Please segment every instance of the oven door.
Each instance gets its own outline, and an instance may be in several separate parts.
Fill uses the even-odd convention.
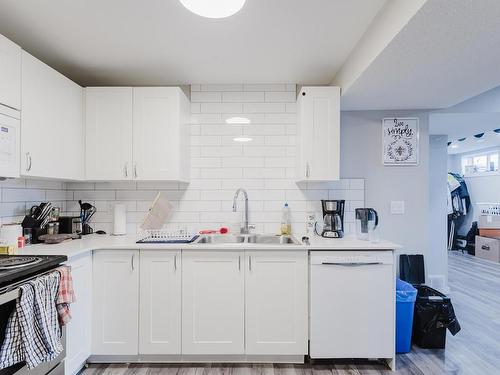
[[[64,363],[66,343],[66,337],[65,326],[62,330],[63,338],[62,336],[63,351],[58,357],[51,361],[43,363],[36,367],[30,370],[27,368],[24,362],[19,363],[10,367],[0,370],[0,375],[9,375],[13,374],[20,375],[31,375],[64,374]],[[8,320],[15,307],[17,297],[19,296],[19,288],[0,295],[0,343],[3,343],[5,336],[5,332]],[[62,364],[62,372],[57,372],[61,367]]]

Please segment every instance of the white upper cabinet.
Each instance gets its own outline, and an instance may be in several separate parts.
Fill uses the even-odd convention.
[[[133,250],[102,250],[94,252],[93,258],[93,272],[92,335],[92,355],[138,355],[138,333],[139,325],[138,321],[139,297],[139,251]]]
[[[0,104],[19,110],[21,109],[21,48],[17,45],[2,35],[0,33]]]
[[[279,251],[275,252],[267,251],[246,252],[245,290],[246,302],[246,355],[305,355],[308,351],[308,258],[307,252],[291,251]]]
[[[181,252],[168,250],[140,250],[140,287],[139,332],[139,354],[168,355],[181,354]]]
[[[189,150],[188,145],[190,106],[189,101],[180,88],[176,87],[145,87],[143,88],[134,88],[133,129],[133,155],[134,159],[133,172],[134,178],[140,180],[175,180],[187,182],[189,178]]]
[[[189,101],[180,88],[174,87],[143,87],[137,88],[115,87],[86,88],[86,144],[86,180],[168,180],[189,182],[189,126],[190,106]]]
[[[45,178],[54,178],[70,180],[83,180],[83,89],[78,85],[31,55],[22,51],[22,104],[21,129],[21,175]]]
[[[244,353],[244,256],[243,252],[215,251],[208,251],[183,251],[182,258],[183,265],[182,274],[182,351],[183,355],[206,354],[232,355]]]
[[[302,87],[298,97],[297,107],[298,111],[298,135],[297,182],[306,181],[331,181],[340,179],[339,167],[340,163],[340,88],[332,86],[322,87]]]
[[[85,167],[87,180],[121,180],[132,179],[132,156],[132,129],[133,89],[128,87],[92,87],[85,89]]]

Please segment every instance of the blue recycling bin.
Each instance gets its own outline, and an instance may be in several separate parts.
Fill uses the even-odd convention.
[[[413,323],[414,307],[417,295],[417,289],[410,284],[397,278],[396,283],[396,353],[408,353],[411,349],[412,329]]]

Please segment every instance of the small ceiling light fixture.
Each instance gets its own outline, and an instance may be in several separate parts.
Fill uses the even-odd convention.
[[[249,119],[245,117],[231,117],[229,118],[228,118],[224,121],[228,124],[249,124],[251,123],[250,119]]]
[[[455,149],[459,147],[458,145],[454,144],[452,144],[451,147],[453,149]]]
[[[241,10],[244,5],[246,0],[179,0],[187,9],[196,14],[203,17],[210,18],[223,18],[231,16]]]
[[[243,143],[249,142],[253,140],[252,138],[248,137],[237,137],[232,139],[234,140],[232,141]]]

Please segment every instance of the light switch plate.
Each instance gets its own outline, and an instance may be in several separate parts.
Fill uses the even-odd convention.
[[[390,210],[391,210],[391,214],[397,215],[401,215],[405,213],[405,202],[403,201],[391,201],[391,205]]]

